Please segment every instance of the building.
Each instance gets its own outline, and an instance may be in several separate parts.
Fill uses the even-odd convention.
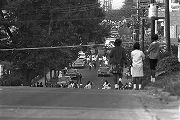
[[[109,12],[111,9],[112,11],[112,0],[98,0],[98,1],[101,5],[104,10],[104,11]]]
[[[170,0],[169,3],[170,10],[169,8],[170,14],[170,34],[171,44],[177,45],[178,43],[178,37],[180,34],[180,0]],[[165,11],[164,6],[165,0],[156,0],[156,2],[162,3],[162,6],[159,7],[158,16],[159,17],[165,17]],[[159,19],[157,22],[158,27],[156,27],[162,30],[163,30],[163,34],[162,34],[165,38],[165,23],[164,19]]]

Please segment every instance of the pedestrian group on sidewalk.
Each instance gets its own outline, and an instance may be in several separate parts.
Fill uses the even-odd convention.
[[[140,50],[140,46],[139,42],[134,43],[133,48],[133,49],[131,52],[131,61],[132,62],[128,63],[127,56],[125,50],[121,45],[122,44],[122,40],[120,39],[116,39],[114,43],[114,47],[115,45],[114,49],[113,47],[109,55],[110,59],[109,62],[111,66],[111,71],[113,75],[113,79],[115,84],[115,89],[120,89],[125,86],[122,85],[123,69],[125,67],[130,67],[130,71],[132,78],[133,89],[142,89],[142,82],[144,74],[143,67],[143,62],[145,58],[145,54]],[[158,41],[158,35],[156,34],[152,36],[152,42],[149,47],[147,51],[148,57],[149,57],[149,61],[151,73],[151,82],[155,82],[155,73],[158,60],[160,51],[160,44]]]

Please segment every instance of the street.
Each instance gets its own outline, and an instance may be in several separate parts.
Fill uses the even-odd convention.
[[[150,115],[145,111],[142,105],[138,96],[135,91],[126,91],[104,90],[95,90],[69,89],[51,88],[47,88],[13,87],[7,87],[0,91],[0,120],[73,120],[77,119],[84,120],[152,120]]]
[[[83,69],[79,69],[80,73],[82,73],[83,78],[82,79],[82,83],[85,84],[89,80],[93,82],[93,86],[92,89],[74,88],[76,89],[70,88],[59,88],[37,87],[29,87],[25,86],[11,87],[0,87],[0,120],[159,120],[157,116],[151,113],[146,107],[142,101],[142,96],[147,91],[129,90],[113,90],[115,89],[107,90],[101,90],[104,80],[108,80],[112,85],[113,88],[113,84],[112,77],[97,77],[97,69],[92,69],[91,71],[87,68]],[[170,120],[169,117],[174,118],[174,116],[167,115],[170,113],[165,109],[155,109],[155,112],[161,112],[163,116],[165,115],[167,119],[161,119],[164,120]],[[145,102],[149,103],[148,97],[145,95]],[[168,111],[172,111],[174,113],[178,112],[174,109],[169,109]],[[123,83],[127,82],[127,79],[123,79]],[[177,120],[179,119],[170,119],[173,120]]]
[[[33,120],[76,120],[108,120],[135,120],[133,119],[142,120],[151,120],[151,116],[144,110],[143,106],[140,101],[139,97],[137,95],[137,91],[129,91],[123,90],[125,91],[113,90],[101,90],[104,80],[108,80],[114,88],[112,77],[98,77],[97,72],[98,68],[89,70],[89,68],[79,69],[79,72],[83,75],[82,80],[83,86],[89,80],[93,82],[92,89],[88,90],[84,89],[71,89],[55,88],[23,87],[3,87],[0,93],[0,111],[1,115],[0,116],[0,120]]]
[[[82,82],[84,86],[88,81],[92,81],[93,83],[92,88],[95,89],[102,89],[103,85],[103,82],[104,84],[105,80],[109,80],[108,81],[111,85],[112,89],[114,89],[114,82],[112,76],[108,77],[107,76],[105,77],[98,77],[97,72],[97,71],[99,67],[95,68],[97,69],[92,68],[91,70],[87,69],[89,68],[87,67],[83,69],[78,69],[79,71],[82,75]],[[124,77],[122,80],[123,84],[127,83],[131,81],[131,79],[128,79]],[[97,66],[99,66],[98,63]]]

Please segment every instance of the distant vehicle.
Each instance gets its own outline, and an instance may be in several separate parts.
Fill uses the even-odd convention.
[[[92,55],[92,61],[96,61],[98,56],[94,55]]]
[[[100,66],[97,72],[98,76],[98,77],[103,76],[110,76],[111,75],[110,71],[110,67],[104,66],[101,67]]]
[[[78,58],[77,60],[72,63],[72,67],[75,68],[84,68],[85,66],[85,62],[83,58]]]
[[[62,87],[64,88],[69,86],[67,85],[71,82],[69,81],[72,81],[70,76],[63,76],[59,78],[57,84]]]
[[[78,54],[79,57],[77,58],[84,58],[85,60],[86,56],[85,53],[82,51],[81,50]]]
[[[71,80],[77,80],[80,73],[79,72],[77,69],[68,69],[65,75],[66,76],[70,76]]]

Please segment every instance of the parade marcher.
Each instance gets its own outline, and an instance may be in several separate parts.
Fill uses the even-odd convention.
[[[41,81],[39,87],[43,87],[43,83]]]
[[[92,82],[90,81],[88,81],[84,88],[87,89],[91,89],[92,87]]]
[[[119,89],[120,85],[119,87],[119,83],[122,83],[123,69],[124,65],[127,65],[127,59],[125,49],[121,46],[122,40],[120,39],[116,39],[114,43],[115,47],[113,48],[112,49],[109,55],[110,59],[109,63],[111,64],[112,68],[112,72],[115,85],[115,89]]]
[[[36,87],[40,87],[40,85],[38,81]]]
[[[103,88],[101,89],[111,89],[111,85],[106,79],[103,85]]]
[[[95,70],[96,68],[96,61],[93,61],[93,64]]]
[[[59,71],[58,79],[59,78],[63,77],[62,76],[62,71]]]
[[[158,62],[160,51],[160,43],[158,41],[158,35],[156,34],[152,36],[152,41],[153,41],[150,45],[147,51],[149,58],[151,73],[151,82],[155,82],[155,75],[156,67]]]
[[[87,59],[87,64],[89,64],[90,60],[90,56],[87,56],[86,61]]]
[[[132,65],[131,69],[131,73],[133,81],[133,89],[142,89],[142,77],[144,76],[143,71],[143,60],[145,59],[145,55],[144,54],[140,49],[140,45],[137,41],[133,46],[133,51],[131,53]]]
[[[89,62],[89,69],[90,71],[92,67],[92,63],[90,62]]]
[[[73,82],[75,81],[70,81],[69,85],[68,83],[68,88],[74,88],[75,83]]]
[[[65,75],[67,71],[67,67],[66,66],[63,70],[63,74]]]

